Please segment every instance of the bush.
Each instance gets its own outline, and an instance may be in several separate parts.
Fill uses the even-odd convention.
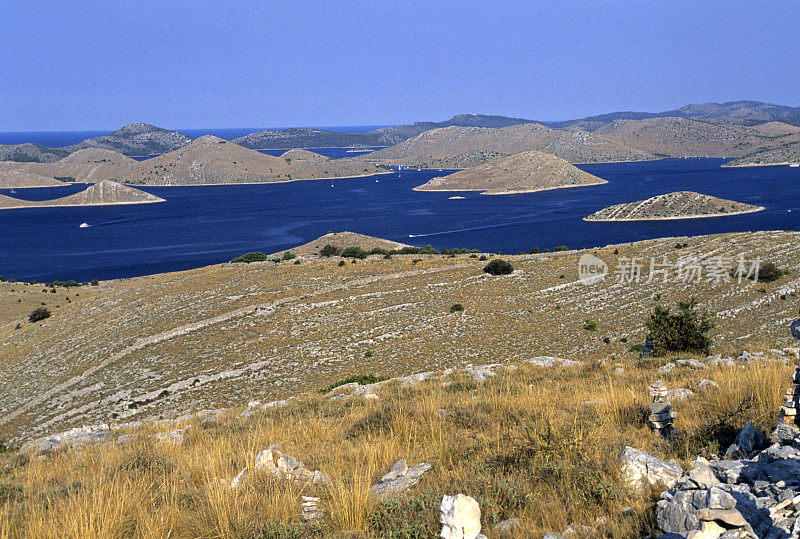
[[[773,282],[790,273],[789,269],[782,269],[772,262],[766,262],[760,265],[758,275],[758,282]]]
[[[361,248],[357,246],[352,246],[343,250],[341,254],[342,257],[352,258],[365,259],[369,254]]]
[[[514,271],[514,267],[508,262],[502,259],[497,259],[489,262],[483,269],[484,272],[493,275],[504,275],[512,273]]]
[[[533,248],[530,250],[530,254],[537,254],[539,253],[539,249],[537,248]]]
[[[708,354],[711,346],[711,341],[707,334],[713,326],[711,315],[704,311],[697,310],[697,303],[695,299],[678,301],[678,311],[674,313],[668,308],[656,305],[645,325],[650,334],[650,338],[653,345],[653,355],[660,356],[681,352]]]
[[[96,279],[92,281],[91,282],[91,286],[97,286],[99,285],[99,281]]]
[[[346,264],[344,260],[341,260],[338,265],[340,267],[345,266]]]
[[[452,305],[450,309],[450,313],[453,313],[460,312],[464,311],[464,306],[459,303],[455,303],[457,304]]]
[[[293,260],[298,256],[296,255],[290,251],[288,251],[283,254],[282,259],[285,261]]]
[[[568,251],[569,249],[567,246],[563,245],[559,246],[556,246],[553,250],[553,252]]]
[[[482,255],[479,257],[479,261],[484,261],[488,260],[487,256],[486,255]]]
[[[593,331],[597,330],[598,326],[598,322],[592,319],[587,319],[584,325],[584,329],[589,331]]]
[[[340,251],[338,248],[330,244],[326,244],[319,252],[319,256],[328,257],[335,256],[339,255]]]
[[[232,263],[243,263],[262,262],[268,259],[267,255],[260,252],[251,252],[246,254],[242,255],[231,260]]]
[[[442,255],[455,255],[468,254],[476,253],[480,252],[476,249],[456,248],[451,249],[442,249]]]
[[[406,246],[397,251],[397,254],[412,254],[417,255],[421,254],[434,255],[439,254],[437,250],[433,249],[431,245],[426,245],[428,246],[422,247]]]
[[[38,307],[32,311],[29,316],[28,319],[29,322],[34,323],[45,319],[50,317],[51,315],[50,311],[45,307]]]
[[[55,287],[57,286],[64,287],[78,287],[82,284],[74,280],[70,280],[68,281],[54,281],[54,282],[50,284]]]
[[[371,249],[368,253],[368,255],[388,255],[389,253],[390,252],[385,249],[376,247],[376,248]]]

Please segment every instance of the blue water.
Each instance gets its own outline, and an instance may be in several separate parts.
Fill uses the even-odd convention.
[[[192,268],[227,261],[247,251],[277,252],[306,242],[328,232],[348,230],[421,246],[473,248],[510,253],[566,245],[575,249],[659,237],[756,230],[797,230],[800,223],[800,169],[786,167],[720,168],[721,159],[673,159],[654,162],[582,165],[583,169],[611,182],[604,185],[507,196],[483,196],[477,193],[425,193],[410,190],[440,172],[408,170],[377,177],[292,182],[280,184],[191,187],[145,187],[147,191],[166,199],[165,203],[123,206],[19,209],[0,211],[0,275],[19,280],[75,280],[108,279]],[[617,223],[587,223],[580,219],[608,205],[638,200],[676,190],[690,190],[767,207],[765,211],[747,215],[677,221]],[[67,194],[83,186],[47,187],[47,196]],[[40,189],[16,190],[15,196],[36,197]],[[466,197],[463,201],[447,199],[456,194]],[[85,221],[90,228],[77,227]]]
[[[0,144],[18,144],[31,142],[49,147],[60,147],[67,146],[81,142],[87,139],[110,134],[113,131],[50,131],[44,132],[29,131],[25,132],[0,132]],[[236,138],[267,129],[284,129],[282,128],[223,128],[217,129],[211,128],[209,129],[177,129],[181,132],[193,138],[205,135],[212,135],[228,139]],[[388,126],[380,125],[367,125],[365,126],[336,126],[314,127],[314,129],[320,129],[329,131],[349,133],[362,133]]]

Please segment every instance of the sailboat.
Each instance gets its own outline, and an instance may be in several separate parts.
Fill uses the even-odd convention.
[[[91,226],[88,223],[84,222],[79,225],[79,228],[87,228]]]

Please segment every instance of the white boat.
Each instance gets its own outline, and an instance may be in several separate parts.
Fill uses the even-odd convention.
[[[79,228],[87,228],[91,226],[88,223],[84,222],[79,225]]]
[[[792,168],[796,168],[800,167],[800,163],[793,163],[789,165]]]

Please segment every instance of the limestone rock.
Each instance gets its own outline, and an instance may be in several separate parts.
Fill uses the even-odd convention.
[[[664,485],[671,489],[682,475],[682,469],[678,466],[663,461],[644,452],[626,445],[621,457],[623,478],[629,486],[636,490],[642,490],[643,488],[660,485]]]
[[[401,460],[393,466],[392,470],[383,477],[392,477],[386,480],[382,479],[378,484],[372,486],[370,490],[373,496],[380,500],[390,498],[405,492],[417,484],[426,473],[431,469],[431,465],[427,463],[421,463],[409,469],[403,460]],[[399,473],[403,466],[407,467],[403,473]]]
[[[481,514],[479,505],[476,500],[463,494],[458,494],[454,496],[449,496],[445,495],[442,500],[440,508],[440,521],[443,526],[440,536],[443,539],[475,539],[479,535],[481,528],[480,518]]]
[[[737,436],[734,443],[726,450],[725,459],[745,459],[750,457],[755,450],[766,444],[766,436],[755,428],[752,423],[748,423],[740,432]]]

